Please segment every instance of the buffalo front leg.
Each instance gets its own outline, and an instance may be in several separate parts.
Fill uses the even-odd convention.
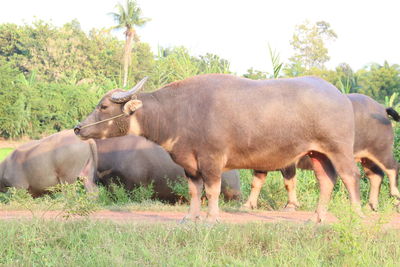
[[[216,176],[212,177],[207,177],[204,179],[205,185],[205,190],[208,201],[208,207],[207,218],[206,220],[211,223],[213,223],[218,222],[219,216],[219,204],[218,204],[220,192],[221,192],[221,176]]]
[[[296,174],[296,169],[295,165],[292,165],[284,169],[281,169],[281,172],[284,178],[285,189],[287,190],[288,196],[288,201],[284,209],[286,211],[293,211],[300,207],[300,205],[297,199],[296,188],[297,181]]]
[[[319,200],[315,216],[311,219],[318,223],[322,222],[326,219],[327,209],[328,204],[330,200],[333,189],[336,182],[336,173],[334,168],[332,164],[328,158],[323,154],[318,152],[314,152],[309,155],[313,164],[313,168],[318,181],[319,182],[320,192]]]
[[[195,221],[200,220],[201,202],[201,198],[203,186],[203,180],[200,178],[188,178],[188,183],[190,198],[190,205],[188,214],[185,216],[183,220],[190,220]]]
[[[245,208],[256,209],[257,207],[258,198],[262,187],[265,181],[268,172],[264,171],[254,170],[254,174],[251,186],[251,191],[248,199],[245,204],[243,204],[244,209]]]

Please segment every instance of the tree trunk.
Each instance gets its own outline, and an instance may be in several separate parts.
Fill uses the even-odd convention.
[[[128,29],[126,32],[126,40],[124,48],[123,61],[124,76],[123,81],[123,87],[125,87],[127,86],[128,78],[129,66],[131,62],[131,56],[132,48],[132,44],[135,33],[133,29]]]

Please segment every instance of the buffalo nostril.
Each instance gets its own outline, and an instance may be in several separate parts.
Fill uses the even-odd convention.
[[[74,128],[74,133],[77,135],[79,135],[80,131],[81,130],[79,125]]]

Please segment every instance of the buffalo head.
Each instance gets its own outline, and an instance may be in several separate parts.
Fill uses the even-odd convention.
[[[128,134],[129,130],[131,127],[131,116],[134,112],[142,107],[142,102],[136,98],[136,94],[143,86],[147,80],[147,76],[131,89],[128,91],[124,91],[120,89],[115,89],[108,92],[104,95],[94,110],[84,121],[77,125],[74,129],[75,134],[82,139],[87,139],[91,138],[98,139],[121,136]]]

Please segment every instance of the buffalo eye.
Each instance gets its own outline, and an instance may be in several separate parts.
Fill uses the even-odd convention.
[[[109,107],[105,105],[101,105],[100,108],[101,110],[105,110]]]

